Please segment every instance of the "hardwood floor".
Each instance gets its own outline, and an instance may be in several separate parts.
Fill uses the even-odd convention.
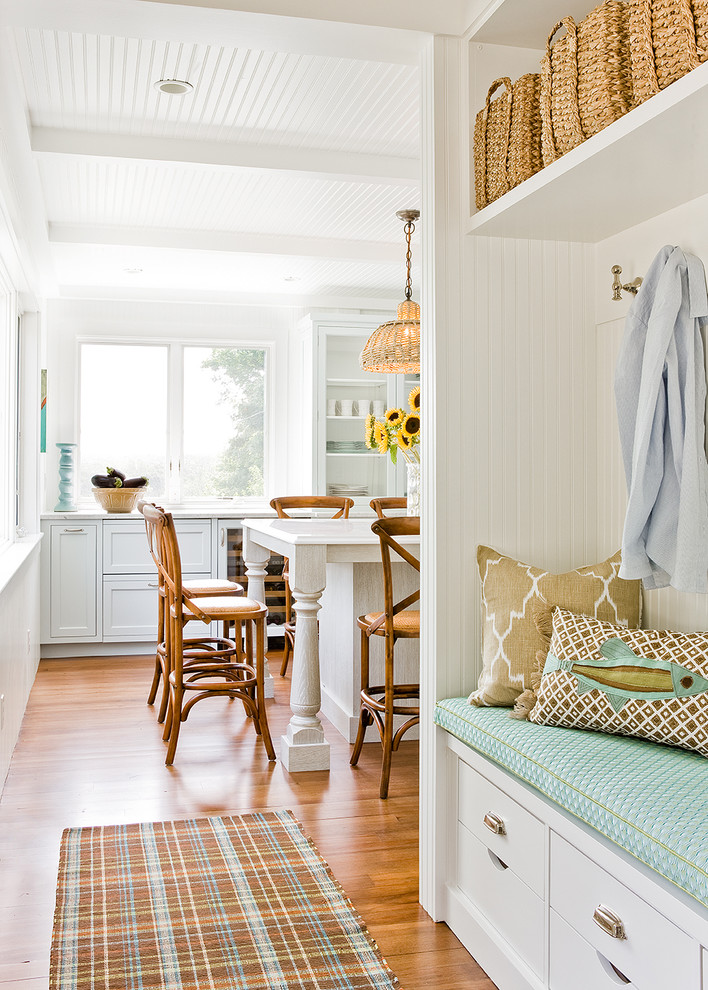
[[[332,749],[331,773],[287,774],[278,763],[270,766],[240,704],[211,699],[193,710],[181,733],[174,768],[164,767],[165,750],[154,712],[145,702],[151,676],[152,658],[42,660],[0,803],[0,987],[43,990],[48,986],[48,964],[60,836],[64,827],[167,819],[288,807],[316,844],[377,941],[404,990],[495,990],[492,984],[444,924],[434,924],[417,903],[417,742],[403,743],[394,759],[389,800],[379,801],[380,746],[366,744],[358,768],[349,768],[350,745],[330,726],[324,724]],[[277,746],[289,719],[289,679],[276,678],[276,698],[268,703],[271,731]]]

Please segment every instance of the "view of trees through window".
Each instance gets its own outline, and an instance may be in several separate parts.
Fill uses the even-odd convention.
[[[83,343],[81,349],[79,494],[90,496],[92,476],[113,467],[132,477],[143,475],[149,478],[149,497],[164,500],[264,495],[265,447],[266,349],[242,347],[203,347],[181,344]]]

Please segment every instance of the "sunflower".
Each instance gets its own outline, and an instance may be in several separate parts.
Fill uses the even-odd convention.
[[[388,435],[383,424],[377,420],[374,426],[374,443],[380,453],[386,453],[389,449],[390,444]]]
[[[415,413],[420,413],[420,386],[415,386],[409,393],[408,399],[411,410]]]
[[[401,432],[397,438],[397,443],[399,447],[405,451],[409,450],[412,446],[412,438],[405,434]]]
[[[365,439],[366,447],[370,449],[375,449],[374,434],[374,428],[375,418],[372,414],[368,414],[365,421]]]
[[[391,408],[385,412],[385,419],[389,426],[397,426],[402,422],[405,414],[403,410],[399,408]]]
[[[405,418],[402,425],[402,430],[403,434],[411,438],[416,436],[420,433],[421,423],[420,416],[416,414],[408,414]]]

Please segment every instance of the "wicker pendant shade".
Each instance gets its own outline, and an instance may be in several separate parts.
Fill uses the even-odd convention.
[[[375,373],[399,373],[416,374],[420,372],[420,305],[411,299],[412,292],[410,271],[411,265],[411,252],[410,243],[415,221],[421,214],[416,210],[399,211],[396,216],[405,221],[405,231],[407,243],[406,266],[407,264],[406,299],[398,305],[396,320],[385,323],[377,328],[367,342],[360,356],[360,365],[363,370]]]

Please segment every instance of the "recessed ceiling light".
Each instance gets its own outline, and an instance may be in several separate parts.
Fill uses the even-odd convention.
[[[143,269],[139,267],[127,267],[123,269],[124,273],[129,274],[139,274],[143,272]]]
[[[287,282],[295,282],[300,280],[300,277],[292,275],[288,275],[283,277],[283,280]]]
[[[173,79],[163,79],[154,83],[154,87],[159,91],[168,95],[184,95],[193,91],[194,87],[190,82]]]

